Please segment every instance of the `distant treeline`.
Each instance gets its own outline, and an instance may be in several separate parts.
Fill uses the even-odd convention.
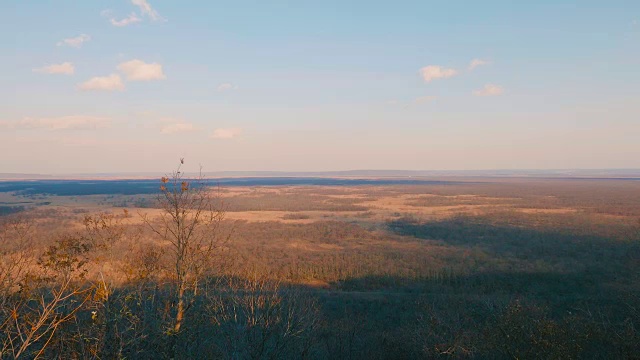
[[[103,195],[114,194],[126,195],[149,194],[154,194],[158,192],[159,186],[158,180],[48,180],[26,181],[14,181],[0,182],[0,192],[17,192],[22,195],[38,195],[45,194],[63,196]],[[206,180],[207,184],[211,186],[221,185],[228,186],[280,186],[303,185],[326,186],[349,186],[372,185],[442,185],[455,184],[455,182],[412,179],[356,179],[279,177],[277,178],[227,178]]]

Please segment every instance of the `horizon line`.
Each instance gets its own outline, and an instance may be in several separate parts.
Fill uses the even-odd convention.
[[[437,169],[427,170],[381,169],[339,170],[317,171],[260,170],[232,170],[202,171],[203,176],[229,176],[233,177],[272,176],[295,177],[318,176],[429,176],[462,175],[509,176],[535,175],[540,176],[555,176],[562,175],[567,176],[576,175],[584,177],[590,176],[635,177],[640,176],[640,168],[570,168],[538,169],[524,168],[522,169],[465,169],[445,170]],[[46,173],[0,172],[0,180],[20,180],[73,179],[77,177],[84,178],[95,177],[129,179],[138,179],[166,175],[167,171],[143,171],[139,172],[126,171],[122,172],[104,172]],[[185,171],[184,174],[193,174],[197,171]]]

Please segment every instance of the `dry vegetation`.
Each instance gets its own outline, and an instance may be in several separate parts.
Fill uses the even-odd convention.
[[[29,198],[3,193],[4,204],[37,203],[28,210],[16,209],[0,218],[0,358],[228,358],[232,359],[331,358],[634,358],[640,351],[640,182],[628,180],[502,179],[469,179],[446,185],[230,187],[216,191],[183,179],[178,171],[158,184],[160,197],[141,195],[42,196]]]

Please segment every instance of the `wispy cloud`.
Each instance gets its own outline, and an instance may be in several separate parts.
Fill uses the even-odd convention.
[[[490,62],[485,60],[476,58],[477,59],[474,59],[469,63],[468,70],[471,71],[480,66],[489,65],[490,63]]]
[[[217,91],[220,92],[234,90],[238,89],[238,86],[230,83],[222,83],[217,87]]]
[[[64,74],[69,75],[74,74],[74,67],[72,63],[68,62],[65,62],[60,64],[54,64],[38,68],[33,69],[32,71],[37,73],[56,74]]]
[[[492,84],[487,84],[481,89],[473,91],[473,95],[478,96],[497,96],[501,95],[505,92],[504,91],[503,87],[498,85]]]
[[[237,137],[242,134],[242,129],[238,128],[220,128],[215,130],[211,136],[211,138],[218,139],[229,139]]]
[[[63,40],[57,43],[57,46],[69,46],[78,48],[82,46],[85,42],[87,42],[91,40],[91,36],[84,34],[82,34],[76,37],[63,39]]]
[[[119,20],[113,17],[109,17],[110,23],[114,26],[119,27],[123,27],[136,23],[140,22],[143,20],[134,12],[133,12],[128,16]]]
[[[155,21],[166,21],[166,19],[161,16],[156,10],[152,8],[148,1],[144,0],[132,0],[131,3],[138,7],[143,16],[146,16]]]
[[[159,14],[156,10],[152,8],[148,1],[144,0],[131,0],[132,4],[138,7],[140,15],[134,11],[132,12],[126,17],[119,19],[113,16],[113,12],[110,10],[103,10],[101,13],[102,16],[109,19],[110,23],[114,26],[119,27],[124,27],[133,24],[138,23],[143,21],[143,16],[153,21],[166,21],[166,19]]]
[[[190,123],[178,122],[176,123],[168,124],[164,125],[161,129],[161,133],[166,134],[171,134],[183,132],[187,132],[194,131],[195,129],[194,125]]]
[[[121,78],[118,74],[110,74],[112,75],[101,77],[95,77],[90,79],[85,82],[78,85],[78,88],[82,90],[92,90],[115,91],[120,91],[124,90],[124,84]]]
[[[38,118],[26,117],[20,120],[10,121],[0,121],[0,128],[15,129],[36,129],[59,130],[95,129],[108,127],[110,123],[110,118],[101,117],[85,116],[80,115],[78,116],[69,116],[42,118]]]
[[[449,78],[457,75],[458,71],[454,69],[450,68],[445,68],[440,66],[434,65],[430,65],[420,69],[419,72],[425,82],[430,82],[434,80],[439,79]]]
[[[137,59],[135,59],[119,64],[117,69],[125,74],[128,81],[139,81],[162,80],[166,78],[163,72],[162,65],[158,63],[146,63]]]

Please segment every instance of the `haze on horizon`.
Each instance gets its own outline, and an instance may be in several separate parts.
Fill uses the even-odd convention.
[[[122,0],[114,1],[6,1],[0,4],[0,131],[1,173],[78,173],[147,172],[172,169],[180,156],[192,164],[203,164],[205,171],[330,171],[360,169],[453,170],[498,169],[583,169],[640,168],[640,2],[624,1],[537,1],[510,3],[502,1],[464,2],[405,1],[390,3],[364,1],[284,2],[233,1],[183,2],[152,0]]]

